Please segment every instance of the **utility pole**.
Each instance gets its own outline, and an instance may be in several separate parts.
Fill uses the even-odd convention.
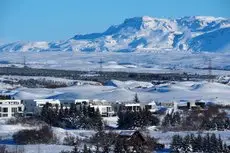
[[[208,60],[208,70],[209,82],[213,82],[212,77],[212,61],[210,57]]]
[[[26,58],[27,57],[23,56],[23,65],[25,69],[26,67]]]
[[[99,61],[100,65],[100,68],[99,71],[101,75],[103,68],[102,63],[103,65],[103,61],[101,57],[100,59],[100,63]]]

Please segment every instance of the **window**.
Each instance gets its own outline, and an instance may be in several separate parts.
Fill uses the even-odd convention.
[[[110,112],[111,111],[111,107],[107,107],[107,112]]]
[[[8,112],[8,108],[3,108],[3,112]]]
[[[106,112],[108,110],[104,107],[102,107],[101,110],[102,112]]]
[[[2,109],[0,106],[0,113]]]
[[[22,111],[22,108],[20,107],[18,107],[18,111]]]
[[[148,110],[152,108],[152,106],[151,105],[147,105],[144,107]]]
[[[39,107],[43,107],[45,105],[43,104],[39,104]]]
[[[4,114],[1,116],[5,117],[8,117],[8,114]]]
[[[12,108],[11,111],[15,113],[16,111],[17,113],[17,108]]]

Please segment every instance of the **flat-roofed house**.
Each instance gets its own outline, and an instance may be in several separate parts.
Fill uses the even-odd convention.
[[[128,103],[124,104],[123,108],[124,106],[124,110],[131,111],[140,111],[141,107],[140,103]]]
[[[155,101],[152,101],[152,102],[145,104],[145,109],[149,110],[152,114],[153,113],[157,111],[157,109],[158,111],[157,106]]]
[[[24,111],[24,106],[21,100],[0,100],[0,118],[5,118],[9,117],[7,118],[13,117],[17,114],[19,115],[23,115]]]
[[[115,113],[113,109],[112,105],[105,100],[94,100],[88,105],[92,108],[94,108],[94,110],[98,109],[101,115],[105,117],[113,116]]]

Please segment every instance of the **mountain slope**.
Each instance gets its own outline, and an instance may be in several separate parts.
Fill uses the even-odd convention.
[[[121,24],[112,26],[102,33],[95,33],[83,35],[77,35],[67,40],[56,42],[15,42],[13,43],[0,45],[0,51],[37,51],[35,52],[44,51],[69,51],[92,52],[106,51],[121,52],[144,51],[169,50],[178,50],[201,51],[227,51],[230,47],[230,19],[210,17],[201,16],[185,17],[177,19],[162,19],[145,16],[143,17],[136,17],[127,19]]]

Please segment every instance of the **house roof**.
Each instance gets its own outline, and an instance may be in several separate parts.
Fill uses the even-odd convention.
[[[122,136],[131,136],[137,131],[133,130],[124,130],[126,131],[121,131],[119,135]]]
[[[131,140],[134,135],[135,135],[139,136],[142,141],[145,141],[145,139],[141,133],[139,131],[135,130],[124,130],[126,131],[121,131],[119,135],[119,136],[128,139],[126,140]]]
[[[132,106],[140,106],[140,103],[129,103],[125,104],[125,107]]]

